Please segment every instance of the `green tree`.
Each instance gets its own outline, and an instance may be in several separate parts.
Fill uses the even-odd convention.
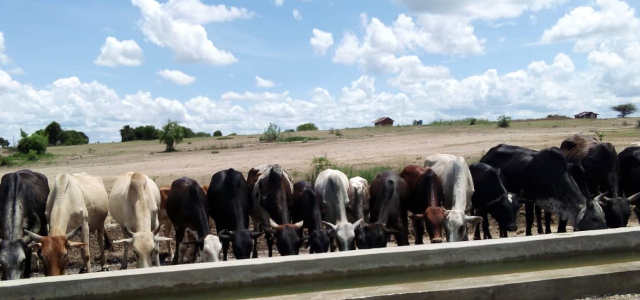
[[[614,106],[611,107],[611,109],[617,112],[618,112],[618,117],[624,118],[628,115],[635,113],[637,110],[636,105],[632,103],[628,103],[626,104],[622,104]]]
[[[196,132],[195,135],[195,137],[201,138],[206,137],[210,137],[212,136],[208,133],[204,132]]]
[[[29,136],[20,128],[22,138],[19,140],[17,148],[20,153],[28,154],[32,150],[36,151],[37,154],[45,154],[48,143],[48,137],[38,134],[33,134]]]
[[[220,137],[222,136],[222,132],[220,130],[216,130],[213,134],[214,137]]]
[[[135,140],[135,134],[134,129],[129,126],[130,125],[125,125],[120,131],[121,137],[121,141],[124,142],[131,141]]]
[[[184,134],[184,138],[191,138],[195,137],[195,132],[191,129],[187,127],[181,126],[183,130]]]
[[[159,138],[159,134],[157,129],[152,125],[148,125],[146,126],[141,126],[137,127],[134,129],[135,139],[138,140],[154,140]]]
[[[5,138],[0,137],[0,147],[3,148],[9,147],[10,144],[9,141],[4,139]]]
[[[265,130],[262,137],[260,137],[260,141],[269,142],[276,142],[279,137],[281,133],[281,130],[276,124],[270,123],[268,127]]]
[[[510,127],[511,118],[508,116],[502,115],[498,117],[497,122],[497,126],[501,128],[506,128]]]
[[[299,131],[314,131],[318,130],[317,126],[313,123],[306,123],[298,126],[296,130]]]
[[[79,145],[88,144],[89,140],[88,136],[84,133],[79,131],[71,130],[65,130],[59,135],[58,144],[59,145],[63,145],[67,146],[72,145]]]
[[[160,143],[164,143],[166,146],[165,152],[171,152],[176,150],[175,146],[183,140],[185,136],[184,131],[184,127],[179,125],[178,122],[169,120],[162,128],[162,132],[159,138]]]
[[[58,123],[54,121],[45,127],[44,132],[48,139],[49,146],[55,146],[59,144],[60,144],[60,136],[63,131],[59,123]]]

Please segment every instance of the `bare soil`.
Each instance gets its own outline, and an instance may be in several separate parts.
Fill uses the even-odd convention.
[[[56,174],[86,172],[101,176],[104,180],[106,188],[109,192],[115,177],[129,171],[139,171],[149,176],[160,185],[170,185],[173,180],[183,176],[192,178],[205,185],[215,172],[232,167],[246,173],[252,167],[266,163],[279,163],[297,180],[302,180],[311,168],[311,162],[314,157],[325,156],[336,164],[360,167],[385,165],[399,170],[409,164],[421,164],[428,155],[445,153],[463,156],[470,162],[475,162],[490,148],[500,143],[505,143],[537,149],[560,145],[561,141],[573,134],[584,134],[593,135],[592,131],[597,130],[605,133],[605,141],[613,143],[619,151],[640,140],[640,132],[631,125],[636,123],[635,119],[571,120],[538,120],[512,122],[512,128],[499,129],[492,125],[417,126],[349,129],[341,130],[342,137],[326,131],[288,133],[293,136],[321,137],[318,141],[283,143],[259,143],[259,135],[245,136],[235,136],[227,140],[212,138],[188,139],[178,146],[178,152],[164,153],[164,147],[156,141],[138,141],[123,143],[107,143],[60,147],[50,147],[48,151],[56,155],[56,159],[18,167],[0,167],[0,175],[21,169],[27,168],[46,174],[51,185]],[[115,251],[106,251],[111,270],[120,269],[119,262],[122,256],[122,245],[115,245]],[[109,217],[107,221],[107,232],[113,240],[122,238],[120,227]],[[97,243],[93,234],[91,240],[92,268],[97,272],[99,265],[99,253]],[[68,273],[76,273],[81,263],[79,251],[73,250],[71,256]],[[509,235],[524,235],[524,211],[518,221],[518,231]],[[259,243],[260,257],[266,256],[266,241],[262,237]],[[498,238],[497,224],[492,220],[492,236]],[[134,255],[129,255],[130,261],[129,268],[135,268]],[[636,217],[632,216],[629,226],[638,226]],[[41,269],[36,267],[36,276],[42,276]],[[474,228],[468,228],[472,240]],[[163,242],[161,248],[164,253],[165,247]],[[555,232],[555,221],[552,228]]]

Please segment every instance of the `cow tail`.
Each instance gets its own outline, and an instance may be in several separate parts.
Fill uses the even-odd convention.
[[[210,227],[209,229],[207,210],[208,212],[206,197],[204,203],[200,203],[200,205],[203,205],[203,209],[199,209],[198,212],[199,212],[198,217],[199,218],[198,222],[200,225],[197,231],[199,236],[198,235],[198,239],[203,239],[206,235],[210,233]],[[196,199],[201,200],[200,193],[203,193],[202,188],[197,184],[195,183],[190,185],[190,189],[189,196],[192,199]]]

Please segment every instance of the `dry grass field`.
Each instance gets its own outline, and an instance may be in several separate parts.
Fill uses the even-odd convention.
[[[21,169],[28,168],[45,174],[52,184],[56,174],[86,172],[101,176],[109,192],[115,176],[130,171],[138,171],[148,175],[160,185],[170,185],[173,180],[183,176],[193,178],[202,184],[207,183],[215,172],[232,167],[245,173],[252,167],[267,163],[279,163],[297,180],[304,179],[312,168],[312,158],[324,156],[338,166],[352,166],[357,170],[381,165],[397,171],[409,164],[421,164],[428,155],[439,153],[462,155],[469,162],[475,162],[490,148],[500,143],[505,143],[537,149],[560,145],[563,139],[573,134],[594,135],[594,130],[604,133],[604,141],[613,143],[618,151],[640,140],[640,129],[635,128],[637,118],[622,119],[584,120],[535,120],[513,121],[510,128],[501,129],[492,124],[482,124],[471,126],[466,122],[444,122],[438,125],[374,128],[342,129],[340,136],[328,131],[282,133],[286,136],[298,136],[322,138],[305,142],[265,143],[259,142],[259,135],[234,136],[229,139],[207,138],[188,139],[178,145],[178,152],[164,153],[164,146],[156,141],[138,141],[123,143],[107,143],[47,148],[49,152],[55,155],[53,159],[20,166],[0,167],[0,175]],[[119,268],[118,260],[122,255],[122,249],[118,246],[115,252],[108,253],[113,270]],[[108,230],[112,239],[121,238],[121,232],[116,224],[109,220]],[[92,234],[92,261],[96,261],[99,254]],[[71,267],[76,268],[80,263],[79,253],[72,256]],[[523,223],[516,234],[523,235],[524,229]],[[637,220],[632,216],[631,226],[637,226]],[[261,244],[261,256],[266,255]],[[70,269],[69,273],[78,272]]]

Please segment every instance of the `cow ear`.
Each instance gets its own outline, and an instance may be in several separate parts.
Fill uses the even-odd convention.
[[[68,241],[67,243],[67,247],[80,248],[84,247],[87,244],[80,242],[76,242]]]
[[[483,218],[478,216],[465,216],[465,220],[470,223],[473,224],[477,223],[482,222]]]
[[[29,248],[33,250],[40,250],[42,248],[42,244],[39,242],[35,242],[37,243],[32,243],[28,245],[28,249]]]
[[[219,234],[218,235],[219,239],[225,241],[226,241],[230,240],[230,236],[229,235]]]

